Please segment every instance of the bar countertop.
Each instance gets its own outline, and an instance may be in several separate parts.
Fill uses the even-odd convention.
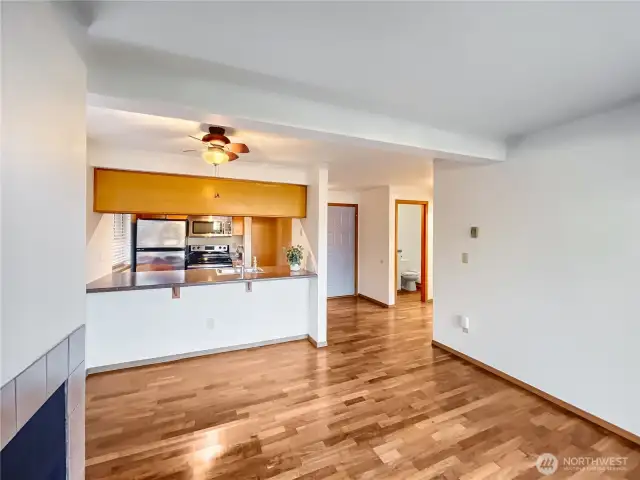
[[[243,278],[240,273],[221,275],[217,274],[215,269],[201,269],[146,272],[130,272],[114,273],[98,279],[88,284],[86,288],[87,293],[93,293],[151,289],[170,288],[175,286],[180,287],[227,283],[235,283],[252,281],[281,280],[317,277],[315,273],[305,270],[291,272],[288,266],[277,266],[275,267],[261,267],[263,273],[245,273]]]

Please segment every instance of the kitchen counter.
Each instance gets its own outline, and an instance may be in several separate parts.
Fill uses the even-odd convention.
[[[86,289],[87,293],[112,292],[134,290],[141,290],[191,286],[254,281],[298,279],[317,277],[315,273],[304,270],[293,272],[286,266],[279,266],[275,267],[261,267],[264,273],[245,273],[244,277],[240,274],[218,275],[214,269],[203,269],[181,270],[150,272],[125,272],[111,274],[96,280],[88,284]]]
[[[173,360],[308,338],[310,325],[313,319],[312,299],[317,298],[318,280],[317,275],[308,271],[292,272],[286,267],[263,267],[264,273],[244,274],[219,275],[212,269],[127,273],[116,273],[90,283],[87,287],[86,312],[86,366],[91,373]],[[176,291],[171,287],[185,287]]]

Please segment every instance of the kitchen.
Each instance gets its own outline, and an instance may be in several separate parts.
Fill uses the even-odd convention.
[[[308,340],[316,347],[326,346],[326,334],[316,329],[318,289],[314,253],[306,241],[306,233],[301,226],[307,219],[307,186],[210,177],[96,168],[94,172],[93,212],[124,214],[131,220],[132,268],[98,278],[87,285],[87,365],[89,373],[100,372],[288,341]],[[298,243],[306,244],[304,261],[288,265],[284,249]]]
[[[245,218],[220,216],[137,215],[132,217],[131,234],[132,239],[131,270],[137,272],[177,270],[205,268],[226,269],[236,266],[244,265],[245,245]],[[254,271],[257,267],[257,256],[253,256],[250,263]],[[247,230],[251,228],[252,220],[250,216],[247,221]],[[251,252],[251,245],[247,245],[247,249]]]

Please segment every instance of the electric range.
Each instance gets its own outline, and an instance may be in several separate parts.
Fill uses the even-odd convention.
[[[233,267],[233,262],[229,250],[230,250],[229,245],[191,245],[189,247],[187,259],[187,269],[206,268],[218,268]]]

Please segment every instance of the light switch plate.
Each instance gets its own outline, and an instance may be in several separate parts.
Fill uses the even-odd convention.
[[[462,331],[465,333],[469,333],[470,324],[470,320],[468,316],[461,315],[459,318],[460,322],[460,326],[462,327]]]
[[[469,254],[465,252],[463,253],[462,254],[462,263],[467,264],[469,263]]]

